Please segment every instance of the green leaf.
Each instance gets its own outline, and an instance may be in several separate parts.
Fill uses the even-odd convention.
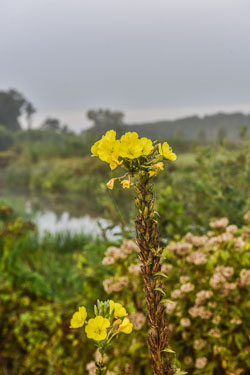
[[[162,288],[156,288],[153,290],[161,292],[164,296],[165,294],[165,293]]]
[[[173,353],[171,354],[176,354],[176,352],[169,348],[165,349],[163,349],[162,352]]]
[[[184,371],[180,370],[182,369],[177,369],[175,373],[175,375],[181,375],[188,374],[188,372]]]
[[[175,302],[167,299],[163,299],[159,302],[162,303],[169,303],[174,304]]]
[[[161,276],[165,278],[168,278],[168,276],[162,272],[158,272],[153,275],[154,276]]]

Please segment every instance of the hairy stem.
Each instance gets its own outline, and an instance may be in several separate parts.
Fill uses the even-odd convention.
[[[144,284],[144,291],[146,296],[147,308],[147,320],[149,328],[148,341],[151,357],[151,366],[152,370],[155,375],[172,375],[174,372],[168,359],[168,354],[163,351],[168,345],[168,330],[165,315],[165,309],[162,303],[160,303],[163,296],[160,290],[162,286],[159,275],[155,275],[161,271],[160,257],[163,249],[159,247],[159,235],[157,227],[157,221],[155,217],[154,208],[153,187],[150,181],[149,174],[146,170],[139,173],[139,181],[135,186],[135,190],[137,194],[136,204],[139,211],[136,221],[137,238],[137,242],[140,249],[139,257],[142,263],[141,267]]]

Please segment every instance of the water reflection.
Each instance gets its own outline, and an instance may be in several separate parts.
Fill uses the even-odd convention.
[[[0,191],[0,199],[12,206],[17,211],[18,215],[26,217],[32,220],[37,226],[40,235],[44,235],[44,233],[49,232],[53,234],[62,231],[68,231],[72,233],[79,233],[81,232],[95,236],[103,236],[109,239],[116,239],[121,237],[121,226],[102,217],[104,212],[103,209],[97,201],[91,197],[82,196],[73,194],[53,194],[47,195],[37,194],[32,194],[27,191]]]
[[[72,233],[79,233],[81,232],[95,236],[101,236],[104,234],[109,239],[113,239],[121,237],[121,230],[119,226],[113,226],[112,223],[102,218],[92,218],[88,215],[81,217],[74,217],[70,216],[68,212],[64,212],[63,214],[58,216],[52,211],[45,211],[42,213],[36,214],[33,220],[36,224],[38,228],[41,235],[47,232],[49,232],[53,234],[57,232],[68,231]]]

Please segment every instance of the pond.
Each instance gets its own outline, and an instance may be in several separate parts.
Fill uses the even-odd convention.
[[[0,193],[0,200],[11,206],[21,216],[31,220],[35,223],[41,236],[48,232],[54,234],[58,232],[67,231],[74,233],[81,233],[90,234],[93,236],[105,236],[109,239],[116,239],[121,237],[121,229],[119,225],[115,225],[110,221],[100,216],[101,213],[98,209],[98,205],[88,199],[78,195],[52,194],[48,195],[38,194],[32,194],[27,191],[2,191]]]

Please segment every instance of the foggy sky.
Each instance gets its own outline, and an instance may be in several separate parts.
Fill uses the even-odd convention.
[[[84,114],[87,109],[100,107],[123,110],[127,115],[127,121],[145,121],[154,119],[178,117],[186,114],[216,111],[244,110],[250,113],[250,0],[0,0],[0,90],[12,87],[21,91],[38,109],[37,124],[47,115],[59,117],[75,128],[82,128],[86,122]]]

